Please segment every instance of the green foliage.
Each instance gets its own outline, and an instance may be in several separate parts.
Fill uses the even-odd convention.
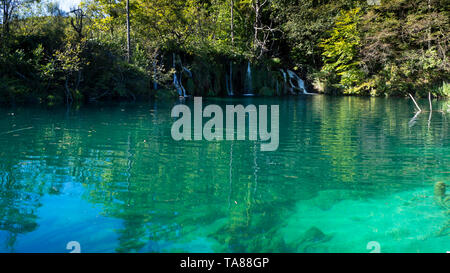
[[[20,80],[12,79],[11,79],[7,77],[3,77],[1,78],[0,79],[0,103],[9,103],[14,102],[12,103],[21,102],[26,102],[28,93],[29,93],[27,88]]]
[[[272,5],[277,12],[275,18],[283,27],[290,52],[285,56],[284,61],[301,67],[308,72],[308,77],[318,91],[332,93],[405,96],[407,92],[413,92],[419,95],[426,95],[428,90],[439,85],[449,77],[448,46],[450,29],[448,4],[444,1],[408,0],[381,1],[381,4],[367,5],[367,1],[347,1],[343,0],[321,1],[297,0],[299,1],[275,0]],[[341,11],[352,11],[350,10],[360,9],[353,25],[350,14],[346,24]],[[353,28],[354,32],[345,30]],[[343,27],[338,25],[344,23]]]
[[[383,1],[381,5],[369,9],[362,20],[361,27],[363,34],[360,56],[362,65],[374,81],[375,95],[404,95],[408,92],[415,93],[420,96],[427,96],[428,92],[449,78],[450,68],[448,60],[448,34],[450,30],[450,15],[447,4],[443,1],[405,0],[395,0],[391,1]],[[440,93],[436,92],[434,96],[444,96]]]
[[[444,82],[439,86],[437,87],[433,93],[434,93],[441,97],[450,97],[450,83],[446,82]]]
[[[275,95],[276,90],[270,88],[266,86],[262,87],[259,91],[259,95],[266,96],[271,96]]]
[[[70,23],[74,15],[62,12],[50,1],[28,1],[9,18],[8,33],[2,30],[0,50],[0,76],[3,80],[3,101],[59,101],[63,98],[90,101],[110,99],[124,99],[133,100],[139,97],[173,95],[173,73],[183,73],[182,83],[190,95],[226,96],[230,77],[235,94],[245,90],[246,65],[250,61],[252,65],[252,88],[254,92],[265,95],[274,94],[277,89],[284,93],[283,78],[278,69],[290,68],[295,71],[318,91],[333,94],[379,95],[404,96],[408,91],[425,97],[431,89],[435,97],[448,96],[447,85],[449,76],[448,47],[450,27],[450,15],[445,0],[401,0],[383,1],[378,5],[368,6],[366,0],[332,0],[322,1],[300,0],[272,0],[266,1],[234,0],[232,19],[230,0],[130,0],[131,42],[131,61],[127,62],[127,38],[125,1],[91,0],[82,3],[81,7],[85,15],[80,36]],[[182,72],[181,63],[192,71],[192,79]],[[173,53],[180,62],[174,68]],[[155,82],[163,91],[153,90]],[[233,21],[233,40],[230,32]]]
[[[85,44],[85,41],[77,42],[72,41],[68,41],[62,51],[58,50],[54,53],[54,55],[58,64],[60,71],[66,74],[70,74],[79,71],[85,63],[81,56],[83,52],[83,44]]]
[[[324,65],[322,71],[329,74],[334,74],[333,78],[335,78],[338,84],[344,89],[344,93],[355,93],[354,86],[360,83],[364,77],[364,73],[360,70],[360,64],[357,56],[360,44],[360,34],[358,28],[358,24],[360,17],[360,7],[341,13],[336,20],[335,25],[332,30],[329,38],[323,39],[320,45],[323,49]]]
[[[335,20],[338,15],[340,10],[348,10],[361,1],[348,1],[344,0],[332,1],[322,1],[300,0],[296,1],[280,0],[276,0],[271,4],[276,12],[274,16],[276,21],[280,22],[287,37],[287,42],[291,50],[288,59],[297,66],[319,69],[322,60],[321,55],[320,41],[327,38],[327,32],[333,28]]]

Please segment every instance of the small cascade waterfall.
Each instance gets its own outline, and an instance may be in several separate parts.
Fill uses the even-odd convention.
[[[283,90],[283,94],[286,94],[287,85],[287,81],[286,72],[285,74],[284,70],[280,69],[281,72],[283,76],[284,81]]]
[[[183,72],[188,73],[186,74],[190,77],[192,77],[192,72],[187,68],[182,65],[181,60],[180,61],[181,70],[179,73],[179,77],[178,79],[177,72],[174,73],[174,77],[173,82],[176,89],[179,95],[179,96],[186,97],[188,96],[186,92],[186,90],[182,84],[182,78]],[[176,56],[177,55],[173,54],[173,67],[175,70],[176,72]]]
[[[158,89],[158,85],[156,80],[157,70],[156,65],[156,61],[154,61],[153,64],[154,71],[153,74],[154,72],[153,78],[154,76],[153,81],[153,89],[156,90]]]
[[[233,88],[233,74],[232,65],[232,61],[230,61],[230,69],[229,84],[229,90],[228,95],[232,96],[234,95]]]
[[[225,74],[225,79],[226,89],[228,96],[234,96],[233,87],[233,79],[232,74],[233,76],[232,67],[232,63],[230,60],[230,74]]]
[[[296,89],[300,91],[304,94],[308,94],[304,85],[304,81],[295,73],[292,71],[288,69],[286,70],[289,76],[289,83],[292,89]],[[297,85],[295,85],[292,81],[293,79],[296,80]]]
[[[305,87],[304,85],[304,81],[300,78],[298,78],[298,86],[302,89],[304,94],[305,94],[309,93],[307,92]]]
[[[174,77],[173,82],[176,89],[179,95],[179,96],[186,97],[187,97],[186,92],[186,91],[182,85],[181,84],[181,80],[178,80],[177,74],[175,73],[174,72]]]
[[[192,79],[192,72],[186,67],[182,66],[183,71],[187,73],[190,79],[191,77]]]
[[[229,82],[230,80],[228,75],[226,73],[225,78],[225,82],[227,94],[230,96],[231,92],[230,93]]]
[[[245,92],[244,96],[253,96],[252,83],[252,76],[250,62],[248,62],[247,73],[246,72],[245,85]]]
[[[276,94],[279,95],[280,95],[279,90],[279,85],[277,80],[276,83]]]

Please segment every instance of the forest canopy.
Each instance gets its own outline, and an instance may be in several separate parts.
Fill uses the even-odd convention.
[[[78,8],[68,12],[60,10],[57,4],[47,0],[0,0],[1,9],[0,82],[0,101],[8,103],[36,101],[54,103],[121,99],[134,100],[138,98],[154,96],[161,98],[176,96],[176,76],[190,95],[223,96],[233,89],[238,92],[246,88],[245,72],[250,66],[253,70],[252,89],[259,95],[276,95],[283,81],[282,69],[290,69],[304,79],[308,90],[335,95],[404,96],[408,93],[424,96],[431,92],[434,97],[450,97],[448,52],[450,27],[450,2],[443,0],[391,0],[387,1],[313,0],[95,0],[83,1]]]

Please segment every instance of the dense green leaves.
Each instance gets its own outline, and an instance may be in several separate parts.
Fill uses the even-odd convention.
[[[339,78],[340,87],[349,92],[353,86],[361,81],[364,75],[360,69],[360,63],[357,57],[360,45],[360,35],[358,25],[360,16],[359,14],[361,9],[357,8],[349,11],[343,12],[337,18],[333,29],[329,38],[322,40],[320,45],[323,49],[324,64],[321,70],[327,73],[335,73]]]
[[[435,96],[445,96],[441,91],[442,82],[448,82],[450,67],[448,59],[448,49],[450,28],[449,21],[450,16],[448,2],[436,0],[402,0],[382,1],[368,5],[368,1],[349,1],[341,0],[317,1],[299,0],[295,1],[277,0],[273,5],[277,12],[277,20],[283,25],[290,51],[285,57],[285,61],[303,69],[316,89],[321,92],[369,95],[404,95],[410,91],[424,96],[431,90]],[[358,10],[356,15],[351,13]]]
[[[127,38],[125,1],[107,0],[89,0],[82,3],[82,24],[70,13],[63,12],[53,3],[45,1],[26,1],[4,0],[1,4],[15,3],[7,16],[7,25],[3,22],[0,51],[0,76],[4,80],[1,101],[48,100],[57,101],[69,98],[86,100],[111,99],[134,99],[138,96],[147,96],[173,94],[173,73],[184,73],[182,66],[193,71],[193,78],[184,77],[183,82],[194,95],[225,95],[230,85],[236,90],[242,89],[247,63],[251,62],[255,73],[271,77],[252,84],[258,93],[270,94],[282,81],[282,74],[278,72],[280,68],[289,68],[305,78],[309,89],[327,93],[369,95],[404,95],[410,91],[424,96],[431,90],[435,96],[446,96],[450,68],[448,49],[450,28],[448,3],[442,0],[397,0],[376,2],[363,0],[181,0],[130,0],[131,42],[131,62],[127,62]],[[174,67],[173,55],[180,60]]]

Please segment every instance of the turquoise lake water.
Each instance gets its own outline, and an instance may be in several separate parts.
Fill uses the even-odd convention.
[[[177,102],[156,102],[107,105],[90,105],[72,109],[39,106],[0,108],[0,252],[71,252],[66,247],[69,241],[77,241],[83,252],[370,252],[375,249],[384,252],[450,252],[450,210],[435,203],[433,196],[433,185],[440,180],[450,186],[450,106],[448,101],[434,101],[432,116],[425,112],[412,119],[415,114],[413,103],[408,99],[388,98],[329,97],[317,95],[285,98],[203,98],[203,105],[250,104],[280,105],[280,141],[278,151],[262,152],[258,141],[174,141],[169,131],[175,119],[170,117],[170,111]],[[419,101],[424,110],[428,110],[428,101]],[[192,108],[192,99],[185,104]]]

